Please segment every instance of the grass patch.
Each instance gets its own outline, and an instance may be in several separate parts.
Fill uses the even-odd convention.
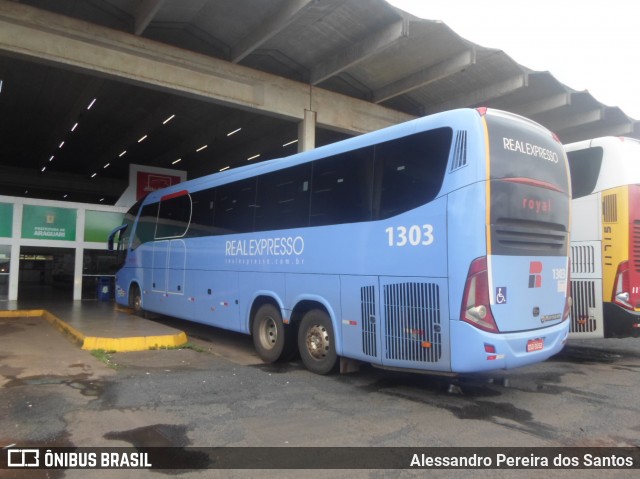
[[[117,352],[112,350],[107,351],[100,349],[95,350],[91,350],[90,353],[91,355],[111,368],[116,369],[118,368],[118,365],[112,361],[112,355]]]

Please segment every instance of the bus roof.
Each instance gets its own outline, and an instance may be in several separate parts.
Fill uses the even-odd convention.
[[[483,114],[506,116],[515,121],[518,120],[531,127],[545,129],[538,124],[518,115],[498,110],[483,108],[476,109],[465,108],[438,113],[419,118],[320,147],[286,157],[264,161],[211,174],[183,182],[149,194],[143,203],[157,202],[162,196],[185,189],[192,192],[221,185],[315,160],[321,158],[338,154],[371,145],[410,135],[418,132],[441,127],[453,126],[459,129],[466,129],[475,123],[479,126],[479,119]]]

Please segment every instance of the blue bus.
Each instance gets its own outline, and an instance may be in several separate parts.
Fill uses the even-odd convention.
[[[128,211],[123,225],[111,232],[110,247],[117,241],[123,267],[116,274],[116,302],[140,312],[151,311],[252,335],[257,354],[266,362],[288,360],[298,352],[306,368],[323,375],[352,360],[392,369],[462,373],[517,367],[541,361],[560,351],[567,340],[569,325],[569,222],[571,194],[566,156],[558,138],[539,125],[514,114],[484,108],[455,110],[425,117],[284,158],[242,167],[187,181],[149,194]]]

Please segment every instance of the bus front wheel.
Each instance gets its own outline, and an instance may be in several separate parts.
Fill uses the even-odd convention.
[[[140,289],[135,283],[131,288],[129,298],[130,307],[132,308],[135,314],[139,316],[143,316],[144,312],[142,308],[142,297]]]
[[[323,375],[332,372],[335,368],[337,364],[337,355],[335,347],[335,337],[331,321],[328,315],[323,310],[312,310],[305,314],[301,321],[298,333],[298,346],[301,358],[307,369],[314,373]]]
[[[263,304],[257,311],[254,318],[252,326],[252,335],[255,349],[259,357],[264,361],[270,363],[281,360],[285,360],[290,357],[291,343],[291,339],[287,337],[287,333],[279,309],[271,304]]]

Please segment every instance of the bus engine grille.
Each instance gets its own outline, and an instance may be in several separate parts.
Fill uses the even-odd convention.
[[[493,227],[493,232],[495,236],[495,241],[504,248],[514,248],[518,249],[523,248],[534,251],[546,252],[557,251],[563,251],[566,247],[567,235],[566,228],[561,224],[503,218],[499,220]]]
[[[439,289],[438,285],[433,283],[403,283],[384,286],[385,340],[386,359],[419,362],[439,362],[442,353],[441,336]]]

